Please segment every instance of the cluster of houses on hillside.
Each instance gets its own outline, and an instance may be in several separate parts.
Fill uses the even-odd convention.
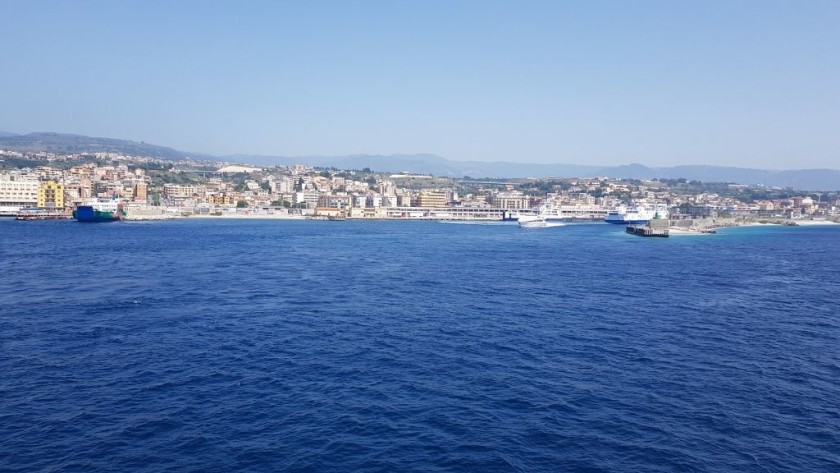
[[[747,202],[711,193],[687,194],[675,192],[658,182],[629,182],[606,178],[567,179],[562,189],[555,188],[545,192],[525,192],[512,183],[475,184],[467,189],[454,181],[404,174],[389,175],[366,172],[316,169],[307,165],[277,166],[266,169],[229,163],[209,170],[206,163],[200,168],[192,161],[175,162],[146,157],[125,156],[113,153],[93,153],[94,162],[82,160],[80,155],[32,154],[2,151],[0,157],[27,158],[43,164],[35,167],[19,167],[0,171],[0,215],[12,215],[22,208],[71,209],[92,199],[115,199],[138,206],[160,207],[183,214],[257,213],[266,211],[328,216],[385,218],[426,217],[455,218],[501,218],[508,212],[532,209],[548,202],[596,216],[629,201],[640,203],[668,203],[673,217],[756,216],[795,218],[838,215],[839,201],[823,201],[804,195],[781,199]],[[167,171],[153,173],[156,165]]]

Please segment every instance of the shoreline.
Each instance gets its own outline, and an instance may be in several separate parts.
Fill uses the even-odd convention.
[[[836,217],[832,219],[762,219],[746,217],[739,218],[725,218],[686,220],[677,220],[671,221],[669,229],[674,235],[712,234],[716,229],[739,227],[792,226],[810,227],[815,226],[823,227],[836,226],[840,225],[840,220]],[[274,214],[264,213],[214,215],[210,214],[174,214],[170,213],[156,214],[129,214],[121,220],[129,222],[134,221],[159,221],[184,219],[207,220],[269,220],[302,221],[308,220],[327,221],[328,217],[321,217],[305,215]],[[411,218],[363,217],[348,217],[342,220],[353,221],[433,221],[455,223],[516,223],[516,221],[496,219],[485,219],[418,217]],[[15,216],[2,215],[0,219],[14,220]],[[602,222],[594,221],[579,222],[597,224]]]
[[[805,221],[798,221],[796,222],[798,226],[827,226],[840,225],[840,222],[833,221],[827,220],[807,220]]]
[[[306,220],[306,216],[293,216],[287,215],[265,214],[219,215],[191,214],[184,216],[180,215],[175,218],[196,219],[229,219],[233,220],[238,219],[269,219],[298,220]]]
[[[699,231],[733,227],[751,227],[774,226],[827,226],[840,225],[840,222],[832,220],[782,219],[746,218],[730,218],[728,219],[712,219],[704,221],[695,222],[689,227],[682,229],[689,229]],[[672,229],[681,227],[672,225]]]
[[[772,219],[743,217],[741,218],[727,218],[707,219],[672,221],[669,230],[670,234],[676,236],[710,234],[717,233],[719,229],[744,227],[745,228],[756,227],[801,227],[824,226],[835,226],[840,225],[840,221],[821,219],[812,220],[806,219]]]

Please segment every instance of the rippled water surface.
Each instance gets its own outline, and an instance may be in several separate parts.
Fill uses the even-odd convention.
[[[122,472],[127,471],[676,471],[815,472],[840,470],[840,228],[738,228],[713,236],[647,239],[625,235],[620,227],[601,224],[526,230],[514,226],[409,222],[212,221],[95,224],[0,221],[0,471]]]

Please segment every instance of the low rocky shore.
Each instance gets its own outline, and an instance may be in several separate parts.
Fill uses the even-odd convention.
[[[769,225],[796,226],[835,225],[840,224],[840,218],[836,217],[829,219],[797,219],[742,217],[735,218],[714,218],[675,220],[671,222],[671,228],[686,232],[707,232],[718,228]]]

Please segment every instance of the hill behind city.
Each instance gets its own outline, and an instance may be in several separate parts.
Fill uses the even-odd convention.
[[[619,166],[611,166],[450,160],[433,154],[400,154],[388,155],[358,154],[342,156],[297,156],[235,155],[219,156],[181,151],[169,147],[128,140],[46,132],[19,134],[0,132],[0,149],[28,152],[40,151],[58,153],[114,152],[130,155],[176,160],[189,158],[225,162],[237,162],[261,165],[280,165],[301,164],[342,169],[370,169],[382,172],[406,172],[448,177],[494,178],[603,177],[642,179],[662,178],[696,180],[706,182],[727,182],[774,187],[788,187],[816,191],[840,190],[840,170],[826,169],[773,170],[703,165],[686,165],[667,167],[650,167],[636,163]]]

